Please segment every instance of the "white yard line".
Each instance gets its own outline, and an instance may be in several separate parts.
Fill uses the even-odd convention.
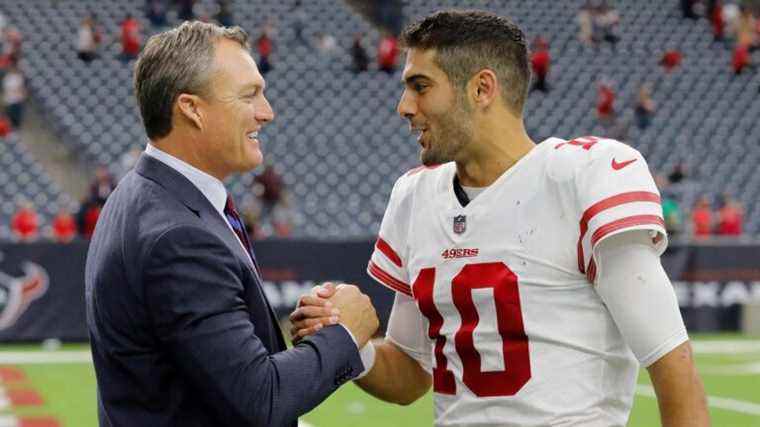
[[[751,415],[760,415],[760,404],[735,399],[710,396],[708,396],[708,405],[711,407],[733,411]],[[648,385],[638,384],[636,386],[636,394],[647,397],[656,397],[653,386]]]
[[[0,352],[0,364],[11,364],[15,365],[32,364],[48,364],[71,363],[92,363],[92,359],[90,351],[52,351],[48,352],[40,351],[29,351],[25,352],[21,351],[9,351],[7,352]]]
[[[725,354],[748,353],[760,353],[760,339],[747,341],[741,340],[721,340],[699,341],[693,341],[691,343],[695,353],[702,354]]]

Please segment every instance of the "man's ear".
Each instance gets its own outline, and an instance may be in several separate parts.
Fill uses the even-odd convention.
[[[477,73],[470,79],[469,86],[471,87],[470,92],[472,96],[473,104],[478,107],[486,108],[492,104],[499,94],[499,84],[495,74],[491,69],[483,69]]]
[[[195,125],[200,130],[204,130],[203,113],[200,105],[202,101],[197,95],[182,93],[177,97],[177,108],[180,114],[187,120]]]

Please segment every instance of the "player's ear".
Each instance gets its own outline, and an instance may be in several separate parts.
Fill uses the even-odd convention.
[[[474,75],[470,81],[472,99],[475,106],[483,108],[486,108],[492,104],[498,95],[498,81],[493,70],[487,69],[483,69]]]
[[[204,130],[203,119],[203,113],[200,105],[202,101],[201,98],[193,94],[181,93],[177,98],[177,110],[184,118],[195,126],[200,130]]]

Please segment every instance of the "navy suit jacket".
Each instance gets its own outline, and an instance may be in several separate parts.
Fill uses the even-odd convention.
[[[328,327],[287,351],[275,317],[263,293],[259,277],[234,233],[204,195],[184,175],[143,153],[134,170],[127,174],[110,196],[100,217],[87,254],[86,279],[87,320],[98,386],[98,412],[101,426],[125,427],[142,426],[296,426],[297,417],[312,409],[343,383],[359,374],[363,368],[356,346],[343,326]]]

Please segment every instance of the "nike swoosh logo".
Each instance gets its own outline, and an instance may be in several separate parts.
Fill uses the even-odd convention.
[[[615,170],[619,170],[633,163],[637,160],[636,158],[626,161],[620,162],[618,163],[613,157],[611,167]]]

